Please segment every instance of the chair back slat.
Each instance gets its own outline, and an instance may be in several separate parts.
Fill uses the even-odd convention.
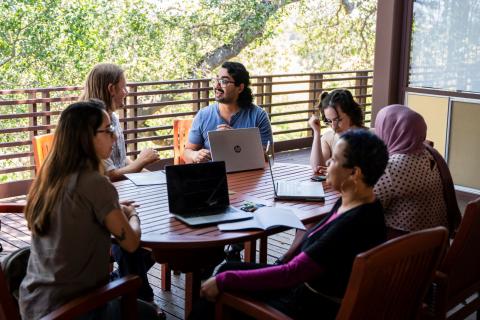
[[[185,162],[183,158],[183,154],[185,149],[185,145],[188,140],[188,136],[193,120],[194,119],[173,119],[173,135],[174,157],[174,164],[184,164]]]
[[[35,169],[38,174],[41,167],[47,156],[50,151],[53,144],[54,134],[50,133],[48,134],[34,136],[32,140],[33,151],[34,153]]]
[[[412,233],[389,241],[366,252],[358,255],[355,260],[349,282],[337,319],[394,319],[412,319],[416,318],[420,309],[422,300],[433,277],[435,270],[444,254],[449,232],[443,227],[438,227]]]

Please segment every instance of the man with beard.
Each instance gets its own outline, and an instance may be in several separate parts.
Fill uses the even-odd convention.
[[[261,108],[253,104],[253,95],[250,87],[250,78],[249,73],[243,64],[236,62],[224,62],[216,77],[212,79],[212,84],[214,91],[216,102],[200,110],[194,118],[183,157],[187,163],[197,163],[211,161],[210,146],[208,135],[208,131],[255,127],[259,128],[263,147],[267,147],[268,142],[272,143],[272,132],[267,113]]]

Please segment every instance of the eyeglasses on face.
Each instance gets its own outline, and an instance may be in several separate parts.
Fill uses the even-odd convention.
[[[343,119],[344,118],[336,117],[338,118],[330,119],[324,119],[325,124],[329,125],[336,124],[340,123]]]
[[[211,80],[213,87],[217,86],[217,84],[220,84],[221,87],[225,87],[228,86],[229,83],[234,83],[236,82],[228,79],[222,78],[214,78]]]
[[[96,130],[96,133],[101,133],[101,132],[109,134],[113,137],[115,133],[115,130],[112,124],[109,125],[109,126],[104,129]]]

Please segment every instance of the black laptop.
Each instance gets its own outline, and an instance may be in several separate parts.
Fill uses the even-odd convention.
[[[226,170],[224,161],[215,161],[204,163],[167,166],[166,173],[168,200],[170,213],[180,220],[191,226],[195,226],[220,223],[222,222],[243,220],[253,218],[252,214],[235,208],[230,206],[227,181]]]

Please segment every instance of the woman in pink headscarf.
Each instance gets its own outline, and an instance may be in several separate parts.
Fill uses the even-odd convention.
[[[445,226],[452,232],[457,228],[461,218],[454,192],[452,179],[446,163],[437,151],[424,143],[426,138],[427,126],[422,116],[404,105],[390,105],[380,110],[375,120],[375,133],[384,141],[387,146],[390,157],[389,162],[384,174],[377,183],[374,190],[385,210],[386,223],[389,229],[390,238],[409,232],[437,226]]]

